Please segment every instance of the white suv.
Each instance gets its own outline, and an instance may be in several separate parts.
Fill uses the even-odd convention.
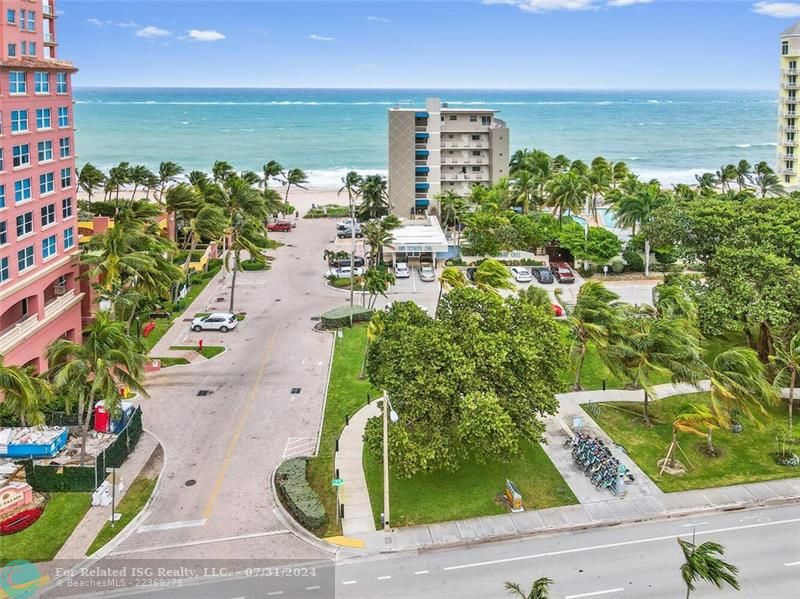
[[[229,313],[212,313],[211,315],[195,318],[191,324],[191,329],[196,332],[204,330],[217,330],[224,333],[237,327],[238,321],[235,314]]]
[[[395,266],[395,278],[410,278],[410,271],[408,267],[407,263],[397,263]]]

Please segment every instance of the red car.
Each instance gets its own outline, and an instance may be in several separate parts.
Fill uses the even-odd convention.
[[[267,224],[267,230],[271,232],[289,232],[292,230],[292,226],[290,222],[286,221],[278,221]]]
[[[561,305],[556,304],[552,304],[553,309],[556,317],[563,317],[564,315],[564,310]]]

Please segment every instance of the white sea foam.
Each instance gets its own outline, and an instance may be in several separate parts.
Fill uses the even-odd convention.
[[[373,174],[377,174],[387,176],[389,172],[385,169],[372,169],[355,167],[351,168],[342,167],[328,170],[318,169],[305,170],[309,182],[307,186],[315,188],[340,188],[342,184],[342,179],[349,171],[355,171],[364,176]]]
[[[665,185],[671,185],[681,183],[696,183],[695,176],[706,172],[714,172],[717,168],[668,169],[648,168],[631,167],[631,170],[642,180],[647,181],[651,179],[656,179],[661,183]]]

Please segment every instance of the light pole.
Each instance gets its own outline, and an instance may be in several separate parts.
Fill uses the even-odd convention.
[[[384,391],[383,400],[383,451],[384,501],[383,524],[384,532],[390,532],[390,510],[389,487],[389,465],[388,442],[388,421],[390,417],[393,422],[397,422],[399,418],[398,414],[393,409],[389,412],[391,405],[388,395]]]

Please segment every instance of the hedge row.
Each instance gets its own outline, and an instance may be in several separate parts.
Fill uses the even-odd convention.
[[[351,316],[348,314],[340,316],[334,315],[321,315],[321,323],[324,329],[337,329],[349,326],[351,322]],[[360,309],[354,310],[352,314],[352,322],[367,322],[372,319],[373,310],[364,308]]]
[[[259,271],[267,269],[267,266],[265,262],[260,262],[252,259],[248,259],[241,262],[241,266],[242,270],[247,271]]]
[[[302,458],[291,458],[280,465],[276,472],[275,481],[281,500],[285,506],[299,523],[306,528],[313,531],[323,528],[327,522],[325,510],[317,495],[307,482],[306,474],[307,460]]]

